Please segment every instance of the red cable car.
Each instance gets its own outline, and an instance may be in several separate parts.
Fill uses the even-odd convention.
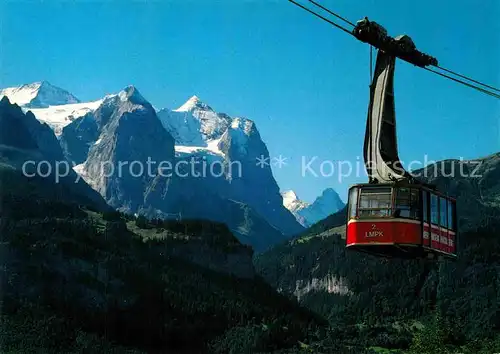
[[[432,189],[418,184],[360,184],[350,187],[348,201],[347,248],[382,256],[401,258],[432,258],[441,256],[447,258],[456,258],[456,245],[457,225],[455,200]]]
[[[369,179],[368,183],[352,186],[349,191],[348,204],[348,217],[346,229],[347,248],[386,257],[411,258],[456,258],[457,227],[456,200],[440,192],[433,186],[418,180],[404,169],[398,155],[396,132],[394,93],[394,73],[396,56],[399,56],[397,48],[401,39],[413,43],[409,38],[386,39],[387,35],[372,22],[360,21],[354,31],[355,35],[363,40],[365,34],[378,34],[368,36],[365,41],[379,48],[372,83],[370,87],[370,100],[364,146],[365,165]],[[412,44],[403,59],[420,66],[434,65],[437,60],[420,52]]]

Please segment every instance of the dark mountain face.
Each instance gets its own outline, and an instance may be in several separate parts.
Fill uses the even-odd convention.
[[[87,114],[74,120],[73,122],[63,128],[60,140],[60,144],[67,159],[76,165],[83,163],[87,158],[91,145],[97,140],[99,135],[97,123],[95,121],[93,113],[87,113]]]
[[[225,166],[237,164],[241,167],[238,176],[231,176],[231,189],[234,193],[233,199],[242,200],[266,218],[272,226],[282,231],[285,235],[290,236],[298,233],[304,229],[295,219],[293,215],[283,206],[282,197],[278,186],[274,178],[269,164],[258,165],[256,162],[260,159],[266,161],[270,161],[269,152],[253,122],[242,118],[235,118],[232,124],[223,135],[219,143],[219,148],[226,156]]]
[[[2,113],[0,117],[0,144],[17,148],[34,150],[38,148],[38,145],[24,125],[22,116],[25,116],[18,107],[11,105],[7,97],[4,96],[0,101],[0,109]]]
[[[189,219],[202,217],[206,219],[221,222],[227,225],[243,244],[251,245],[255,252],[262,252],[269,248],[271,244],[276,244],[284,241],[288,238],[283,235],[280,231],[273,227],[260,215],[252,208],[246,204],[225,198],[208,190],[204,189],[204,193],[199,192],[202,189],[195,189],[195,193],[191,195],[183,193],[179,200],[177,208],[181,213],[183,218]],[[190,188],[197,188],[190,183]]]
[[[448,327],[440,340],[452,346],[468,345],[474,341],[489,342],[499,328],[500,278],[500,210],[498,203],[500,161],[498,153],[480,160],[480,166],[475,162],[465,163],[463,168],[469,176],[445,177],[450,171],[451,160],[444,162],[444,168],[434,174],[434,166],[428,167],[426,181],[436,184],[441,189],[457,197],[460,232],[458,238],[458,257],[456,261],[410,261],[382,259],[345,249],[345,228],[346,214],[344,210],[316,224],[298,238],[256,257],[255,264],[259,273],[276,288],[288,295],[299,299],[301,303],[318,313],[327,317],[333,325],[353,326],[357,338],[367,338],[367,345],[406,348],[411,344],[415,331],[410,325]],[[471,176],[472,168],[477,169],[478,178]],[[395,324],[404,329],[393,334]],[[438,326],[433,321],[433,316],[438,316]],[[376,331],[387,337],[383,341]],[[366,330],[358,330],[362,324]]]
[[[100,210],[105,210],[109,208],[99,194],[92,189],[76,175],[71,166],[64,158],[60,147],[51,129],[45,124],[40,124],[30,112],[25,113],[16,105],[12,105],[5,96],[0,103],[0,118],[1,136],[0,159],[2,163],[0,167],[0,179],[2,183],[1,194],[10,196],[45,195],[57,196],[63,200],[69,200],[91,206]],[[53,182],[56,187],[46,189]]]
[[[8,98],[4,96],[0,102],[0,108],[2,111],[2,120],[0,123],[2,127],[1,137],[3,145],[26,149],[35,149],[47,159],[57,161],[65,161],[64,157],[52,130],[45,124],[39,122],[31,112],[24,114],[20,107],[9,102]]]
[[[144,204],[145,194],[155,177],[159,174],[158,167],[163,163],[173,165],[174,159],[174,140],[162,126],[150,104],[144,101],[135,88],[129,87],[116,96],[110,98],[93,114],[99,130],[99,139],[90,147],[87,159],[84,167],[87,178],[95,189],[101,193],[110,205],[134,213]]]
[[[163,218],[182,217],[183,219],[200,218],[226,223],[242,243],[252,246],[256,252],[260,252],[268,248],[272,245],[288,239],[281,231],[271,226],[266,219],[247,204],[238,201],[227,187],[228,180],[208,174],[204,177],[197,178],[189,175],[189,167],[180,167],[179,174],[187,177],[180,177],[176,175],[168,179],[158,176],[151,183],[145,195],[145,201],[139,212],[151,217],[159,217]],[[175,157],[178,165],[182,161],[189,162],[195,157],[191,156],[187,158]],[[203,156],[199,156],[200,163],[204,161]]]

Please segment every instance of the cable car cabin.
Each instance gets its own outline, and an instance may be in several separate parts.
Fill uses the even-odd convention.
[[[457,232],[456,209],[456,200],[431,189],[421,185],[367,184],[361,184],[350,187],[348,200],[347,247],[354,250],[361,251],[381,256],[399,258],[435,258],[439,257],[456,258],[456,238]]]

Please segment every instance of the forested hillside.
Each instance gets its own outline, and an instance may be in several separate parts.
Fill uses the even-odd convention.
[[[48,190],[31,189],[30,195],[24,194],[25,189],[19,188],[8,193],[2,188],[1,239],[0,249],[2,256],[1,289],[0,345],[3,353],[80,353],[84,352],[107,353],[144,352],[235,353],[259,351],[267,352],[295,346],[324,325],[324,321],[278,293],[254,274],[251,258],[252,250],[238,241],[224,225],[201,220],[174,222],[148,221],[142,218],[136,219],[114,212],[98,212],[92,207],[48,198]]]

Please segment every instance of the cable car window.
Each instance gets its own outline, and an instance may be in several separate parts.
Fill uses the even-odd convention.
[[[395,217],[403,217],[407,218],[410,217],[410,201],[411,197],[410,190],[409,188],[397,188],[395,211]]]
[[[420,213],[419,194],[419,190],[417,189],[413,189],[411,190],[410,209],[410,217],[414,219],[419,219],[420,217]]]
[[[423,218],[424,222],[429,222],[428,217],[428,192],[426,191],[422,191],[422,200]]]
[[[455,203],[452,201],[448,201],[448,228],[452,230],[456,230],[455,219]]]
[[[352,218],[356,216],[357,203],[358,199],[358,188],[354,187],[350,189],[349,196],[349,217]]]
[[[397,192],[395,210],[394,216],[397,217],[419,219],[419,189],[401,188],[396,189]]]
[[[387,188],[367,188],[361,189],[360,193],[359,210],[359,216],[364,217],[385,217],[391,215],[391,187]]]
[[[452,217],[453,212],[452,207],[452,202],[451,200],[447,200],[446,202],[448,205],[447,204],[448,216],[448,229],[453,230],[453,215]]]
[[[432,194],[431,195],[431,223],[436,224],[440,223],[439,222],[439,200],[437,196]]]
[[[448,227],[447,220],[447,200],[444,198],[440,198],[440,226],[443,227]]]

